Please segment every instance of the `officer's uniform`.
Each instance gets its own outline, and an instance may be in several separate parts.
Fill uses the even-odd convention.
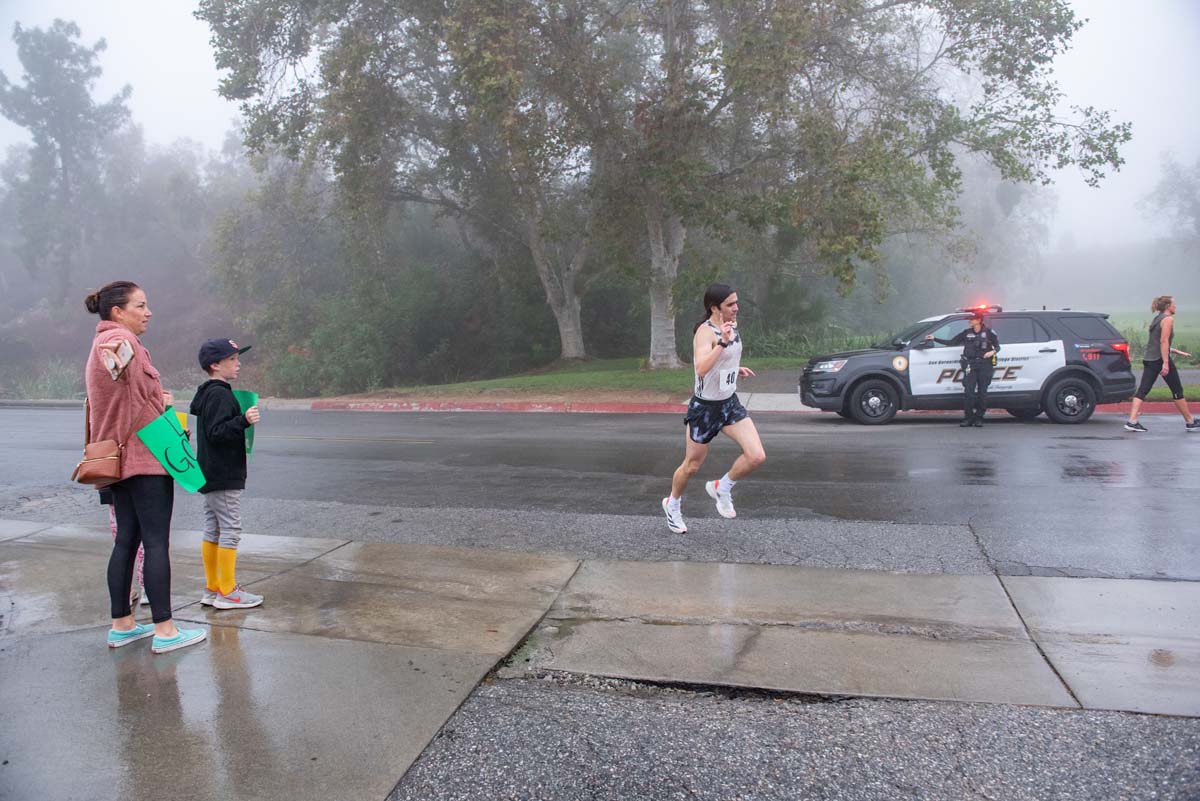
[[[982,420],[986,411],[986,401],[987,389],[993,376],[994,358],[983,355],[989,351],[999,352],[1000,346],[996,333],[984,324],[978,333],[970,326],[950,340],[935,340],[942,344],[950,346],[963,346],[961,361],[963,367],[964,407],[965,416],[964,423],[982,425]]]

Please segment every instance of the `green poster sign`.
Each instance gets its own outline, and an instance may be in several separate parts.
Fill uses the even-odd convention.
[[[258,405],[259,396],[256,392],[246,390],[234,389],[233,393],[239,405],[240,410],[243,414],[252,407]],[[253,448],[255,426],[249,426],[245,431],[246,453],[251,455]]]
[[[205,485],[206,480],[173,408],[168,406],[162,415],[137,432],[138,437],[175,480],[189,492],[196,492]]]

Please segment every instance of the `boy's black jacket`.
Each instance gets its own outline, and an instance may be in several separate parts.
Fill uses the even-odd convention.
[[[245,430],[250,426],[234,397],[230,383],[212,378],[199,387],[190,405],[190,413],[197,418],[197,453],[199,464],[207,482],[199,491],[205,493],[221,490],[245,489],[247,470],[245,446]]]

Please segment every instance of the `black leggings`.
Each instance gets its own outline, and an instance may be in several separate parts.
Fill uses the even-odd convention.
[[[150,599],[153,621],[157,624],[171,619],[169,537],[174,495],[173,479],[169,476],[149,475],[135,475],[111,486],[117,533],[107,571],[112,617],[119,618],[131,615],[130,592],[138,545],[144,546],[144,588]]]
[[[1151,361],[1143,361],[1144,368],[1139,387],[1134,396],[1144,401],[1160,374],[1163,367],[1163,359]],[[1165,378],[1166,385],[1170,388],[1175,399],[1181,399],[1185,398],[1179,373],[1173,360],[1168,360],[1169,370]]]

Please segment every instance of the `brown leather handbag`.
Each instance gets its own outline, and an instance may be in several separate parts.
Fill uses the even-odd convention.
[[[120,481],[122,474],[122,459],[125,446],[136,428],[137,415],[134,426],[122,441],[108,440],[90,442],[90,401],[85,401],[85,440],[83,458],[76,466],[71,476],[71,480],[100,489]]]

